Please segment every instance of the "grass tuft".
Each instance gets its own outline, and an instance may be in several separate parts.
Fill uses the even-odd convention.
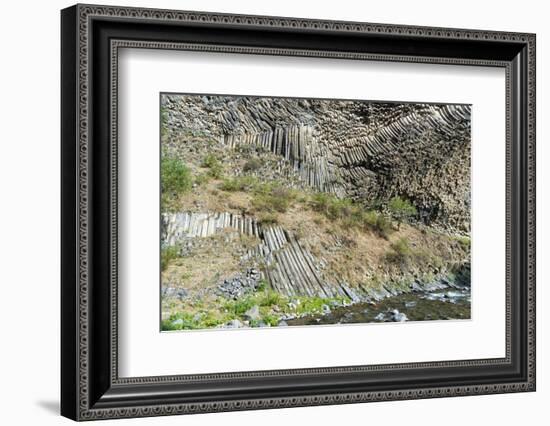
[[[276,184],[274,185],[269,185],[265,184],[256,188],[251,204],[257,212],[280,213],[285,213],[296,198],[296,191]]]
[[[223,167],[221,163],[216,156],[212,154],[208,154],[203,160],[201,167],[208,168],[208,175],[215,179],[221,179],[223,176]]]
[[[170,263],[172,261],[180,257],[180,251],[179,247],[175,246],[169,246],[161,249],[161,257],[160,255],[161,263],[161,271],[167,270],[166,269]]]
[[[233,192],[242,191],[246,192],[251,191],[258,185],[258,179],[252,176],[238,176],[231,178],[225,179],[220,186],[220,189],[227,192]]]
[[[397,264],[404,265],[408,263],[413,253],[408,241],[406,238],[401,238],[394,242],[390,246],[391,251],[387,253],[386,257],[389,262]]]
[[[342,199],[326,193],[316,193],[311,198],[310,205],[313,210],[322,214],[330,220],[338,222],[343,227],[347,229],[356,228],[370,229],[382,237],[387,239],[392,229],[391,222],[382,214],[371,210],[367,210],[361,205],[345,198]]]

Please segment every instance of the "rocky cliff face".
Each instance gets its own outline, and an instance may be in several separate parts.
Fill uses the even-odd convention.
[[[193,242],[223,233],[227,236],[232,233],[243,234],[254,238],[254,243],[240,256],[239,263],[242,271],[237,277],[227,277],[218,283],[218,289],[226,296],[228,285],[234,286],[235,281],[241,282],[244,271],[254,271],[261,265],[256,277],[268,280],[272,289],[283,295],[292,296],[296,295],[325,298],[344,297],[355,303],[362,301],[378,300],[405,291],[431,291],[448,287],[463,288],[460,277],[457,284],[453,281],[436,279],[426,282],[415,280],[408,289],[394,287],[390,284],[370,286],[360,282],[349,283],[346,277],[333,271],[327,264],[327,260],[331,257],[329,252],[349,252],[349,247],[342,246],[337,237],[331,242],[329,250],[316,256],[312,251],[310,241],[311,237],[299,238],[290,230],[278,224],[262,224],[253,217],[226,212],[206,213],[180,212],[182,213],[163,213],[162,218],[162,240],[169,246],[189,247]],[[216,249],[232,250],[234,246],[227,244],[223,246],[217,245]],[[248,282],[252,289],[258,282]]]
[[[399,196],[410,200],[417,207],[419,221],[466,233],[470,230],[470,148],[471,136],[470,123],[471,107],[467,105],[440,105],[277,98],[166,95],[161,98],[166,130],[172,134],[191,133],[211,137],[230,149],[247,145],[264,148],[279,156],[287,166],[280,169],[285,173],[291,173],[303,185],[368,204],[386,202],[394,196]]]

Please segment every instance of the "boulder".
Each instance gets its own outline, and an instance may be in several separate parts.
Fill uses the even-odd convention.
[[[392,312],[392,321],[397,322],[403,322],[408,321],[408,317],[403,313],[400,312],[396,309],[395,308]]]
[[[374,318],[375,321],[385,321],[386,319],[385,314],[381,312],[382,313],[378,313]]]
[[[244,317],[249,320],[258,321],[261,317],[260,310],[258,305],[255,305],[252,307],[244,313]]]
[[[226,328],[241,328],[243,327],[243,323],[239,320],[238,319],[234,319],[226,323]]]
[[[184,323],[183,319],[179,318],[180,319],[177,319],[171,322],[171,325],[175,327],[182,326],[183,326]]]

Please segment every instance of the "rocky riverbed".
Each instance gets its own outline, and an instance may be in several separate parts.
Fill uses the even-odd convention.
[[[184,315],[166,317],[163,322],[165,330],[194,329],[204,328],[207,324],[216,328],[247,328],[339,324],[422,321],[433,320],[458,320],[470,318],[471,293],[469,285],[444,279],[424,283],[414,282],[407,291],[379,292],[375,295],[358,300],[333,298],[284,297],[271,291],[260,288],[256,279],[258,272],[250,269],[246,274],[224,282],[216,288],[212,288],[195,295],[173,289],[163,290],[164,303],[170,300],[178,300],[188,304]],[[205,300],[211,300],[211,309],[223,313],[222,317],[211,316],[205,309]],[[197,301],[200,309],[195,308]]]
[[[397,322],[416,321],[437,320],[470,319],[471,314],[470,307],[471,296],[469,287],[465,287],[459,290],[450,289],[431,292],[409,293],[388,297],[378,302],[364,302],[333,308],[323,314],[305,316],[300,318],[290,319],[285,322],[290,326],[336,324],[368,323],[377,322]]]

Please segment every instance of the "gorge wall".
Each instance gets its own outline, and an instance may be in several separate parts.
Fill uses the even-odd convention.
[[[462,233],[470,233],[470,154],[471,132],[470,125],[471,105],[445,105],[282,98],[266,98],[223,96],[196,96],[162,95],[162,112],[168,132],[200,135],[210,137],[230,148],[246,145],[261,147],[277,155],[290,166],[283,170],[291,170],[303,185],[368,204],[378,203],[382,205],[396,195],[409,200],[417,207],[419,221]]]

